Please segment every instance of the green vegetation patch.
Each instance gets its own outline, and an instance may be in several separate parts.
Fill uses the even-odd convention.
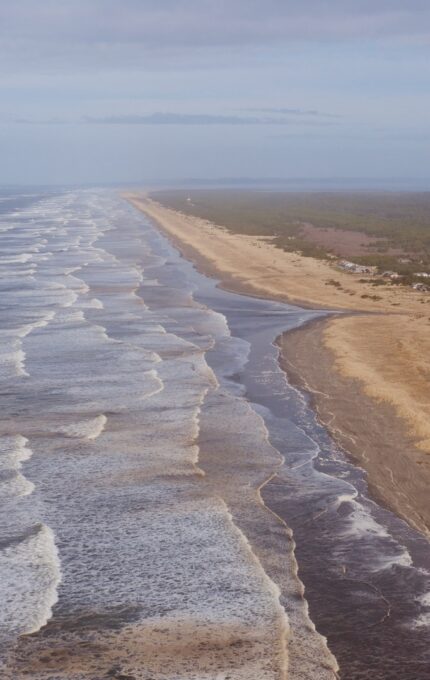
[[[408,276],[430,265],[430,192],[408,193],[298,193],[239,190],[178,190],[174,191],[159,191],[152,194],[154,199],[176,210],[212,221],[225,227],[232,232],[273,237],[274,244],[284,250],[299,252],[304,255],[319,258],[329,257],[334,253],[329,247],[323,248],[304,237],[302,228],[305,222],[322,229],[340,229],[344,231],[359,232],[381,240],[370,245],[368,254],[354,257],[354,262],[377,266],[379,270],[392,269]],[[409,256],[412,262],[399,263],[399,258],[389,253],[390,248]]]

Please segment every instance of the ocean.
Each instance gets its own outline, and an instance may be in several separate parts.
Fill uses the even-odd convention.
[[[227,292],[185,260],[152,223],[111,189],[0,189],[0,377],[1,381],[0,478],[0,676],[6,679],[62,680],[182,680],[379,679],[426,680],[430,675],[430,543],[370,497],[364,473],[351,463],[318,423],[307,396],[289,384],[278,363],[277,336],[326,313]]]

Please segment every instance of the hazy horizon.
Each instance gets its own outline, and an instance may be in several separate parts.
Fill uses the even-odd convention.
[[[1,184],[140,183],[252,177],[268,179],[316,178],[320,180],[372,178],[373,182],[410,178],[418,184],[429,177],[428,161],[430,146],[427,117],[430,100],[428,88],[430,37],[430,6],[420,0],[406,4],[399,0],[353,3],[334,0],[326,6],[316,0],[210,2],[193,0],[174,1],[132,0],[46,1],[42,4],[24,0],[18,4],[5,1],[0,8],[0,80],[4,98],[0,108]]]
[[[316,192],[339,193],[347,192],[368,193],[421,193],[430,191],[430,178],[392,178],[388,177],[374,178],[358,178],[354,177],[340,178],[297,178],[291,177],[275,178],[242,177],[226,178],[171,178],[161,179],[157,178],[131,181],[93,182],[62,182],[36,183],[32,182],[0,183],[0,189],[4,190],[41,189],[78,189],[109,188],[122,190],[139,188],[148,191],[154,191],[167,189],[189,191],[208,190],[252,190],[265,192],[308,193]]]

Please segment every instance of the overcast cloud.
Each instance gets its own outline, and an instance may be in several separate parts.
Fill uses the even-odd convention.
[[[0,171],[0,182],[62,179],[66,181],[127,181],[154,176],[209,176],[234,174],[277,175],[365,175],[370,173],[427,176],[430,57],[430,2],[421,0],[104,0],[3,0],[0,4],[0,150],[5,161]],[[268,131],[275,126],[289,130],[287,134]]]
[[[51,48],[56,52],[61,44],[64,49],[98,45],[103,48],[137,44],[149,47],[168,48],[173,44],[188,47],[193,45],[216,46],[247,44],[273,44],[273,41],[332,40],[342,41],[366,37],[382,39],[388,36],[428,41],[430,8],[427,0],[328,0],[227,0],[113,0],[18,0],[11,2],[2,1],[0,8],[0,26],[6,45],[16,41],[26,46],[39,45],[43,39],[46,52]]]
[[[270,126],[275,125],[280,126],[291,125],[291,120],[282,116],[276,118],[267,116],[263,117],[249,116],[226,115],[165,113],[161,112],[157,112],[149,115],[125,115],[101,117],[96,117],[88,116],[84,117],[83,122],[95,124],[148,125],[227,125],[231,126],[242,125],[259,125]],[[331,122],[322,121],[317,123],[319,125],[333,125]],[[283,110],[270,110],[277,113],[283,113]],[[310,121],[305,121],[304,124],[308,125]],[[314,120],[310,124],[315,125]]]
[[[10,74],[14,72],[64,72],[134,68],[195,68],[200,61],[205,67],[231,64],[231,59],[247,64],[253,57],[252,50],[278,49],[297,44],[342,44],[366,40],[428,45],[430,40],[430,3],[418,0],[299,0],[185,0],[3,0],[0,4],[0,71]]]

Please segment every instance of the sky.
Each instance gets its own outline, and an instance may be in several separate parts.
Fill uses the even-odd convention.
[[[167,182],[189,178],[411,178],[430,179],[430,2],[424,0],[158,0],[0,0],[0,184],[103,183]]]

